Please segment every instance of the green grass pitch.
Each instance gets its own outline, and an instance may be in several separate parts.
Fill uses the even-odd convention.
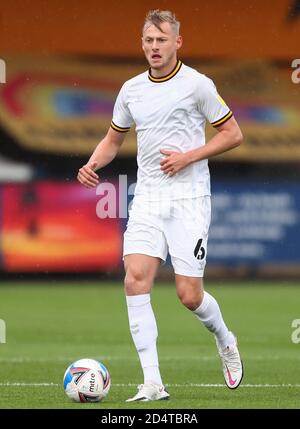
[[[47,284],[17,284],[9,283],[0,285],[0,318],[6,322],[6,343],[0,345],[0,409],[41,408],[55,409],[64,408],[122,409],[155,408],[171,409],[232,408],[300,408],[300,344],[292,342],[292,321],[300,318],[300,287],[291,283],[264,284],[254,283],[217,284],[207,282],[206,289],[218,299],[226,324],[238,335],[240,352],[244,362],[245,374],[242,384],[237,390],[232,391],[225,387],[214,339],[199,322],[194,315],[183,307],[177,299],[174,284],[156,284],[152,294],[152,303],[156,314],[159,331],[158,345],[161,373],[171,395],[171,401],[127,404],[124,400],[136,393],[136,385],[142,382],[142,374],[128,328],[127,312],[121,283],[56,283]],[[111,372],[112,384],[108,397],[102,402],[95,404],[82,404],[72,403],[63,392],[62,380],[65,369],[72,361],[85,357],[94,358],[103,362]]]

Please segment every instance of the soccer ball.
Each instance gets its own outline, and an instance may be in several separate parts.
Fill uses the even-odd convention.
[[[110,388],[111,382],[110,374],[106,368],[102,363],[92,359],[81,359],[72,363],[65,372],[63,382],[65,392],[70,399],[76,402],[100,402],[108,393]]]

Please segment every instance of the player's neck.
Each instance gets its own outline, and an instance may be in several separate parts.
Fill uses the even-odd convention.
[[[160,69],[153,69],[151,66],[151,75],[156,78],[158,78],[166,76],[172,72],[176,66],[178,61],[179,60],[175,57],[169,64],[164,67]]]

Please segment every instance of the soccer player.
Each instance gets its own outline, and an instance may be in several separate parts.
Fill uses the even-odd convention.
[[[209,78],[184,64],[177,57],[177,51],[182,45],[182,38],[179,32],[180,24],[172,12],[155,10],[147,13],[142,34],[142,48],[150,66],[149,70],[125,82],[118,95],[114,108],[111,126],[103,140],[99,143],[88,162],[78,171],[78,181],[90,188],[97,186],[99,178],[95,171],[102,168],[115,158],[126,134],[134,123],[136,127],[138,152],[137,157],[138,166],[137,181],[133,202],[124,238],[125,289],[130,329],[144,375],[144,382],[138,388],[137,394],[126,401],[144,401],[168,399],[169,395],[161,379],[156,343],[158,331],[150,300],[150,293],[160,263],[165,260],[169,251],[174,271],[177,294],[183,305],[189,309],[204,325],[214,335],[221,360],[226,385],[231,389],[238,388],[243,376],[243,367],[237,346],[236,337],[225,324],[218,303],[203,287],[203,278],[207,252],[207,243],[210,220],[210,179],[207,159],[239,146],[242,141],[242,133],[230,109],[219,95],[213,82]],[[207,120],[218,132],[205,144],[205,124]]]

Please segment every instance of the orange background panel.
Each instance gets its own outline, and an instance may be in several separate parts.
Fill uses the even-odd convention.
[[[25,184],[7,185],[1,189],[3,193],[2,234],[2,257],[5,270],[9,272],[64,272],[71,271],[76,272],[118,270],[121,258],[122,238],[121,230],[122,226],[119,218],[99,219],[96,214],[97,199],[95,193],[85,189],[76,182],[61,183],[57,182],[43,181]]]
[[[190,57],[208,57],[223,56],[240,58],[245,57],[265,57],[279,59],[299,58],[300,18],[288,22],[287,15],[294,0],[254,0],[250,1],[230,0],[217,0],[210,2],[202,0],[183,0],[138,1],[130,0],[123,2],[116,0],[105,1],[101,0],[64,0],[13,0],[1,3],[0,16],[0,57],[5,53],[32,53],[93,54],[114,57],[143,57],[140,42],[141,30],[145,14],[150,9],[156,8],[173,10],[182,24],[182,34],[184,38],[184,45],[181,56]]]

